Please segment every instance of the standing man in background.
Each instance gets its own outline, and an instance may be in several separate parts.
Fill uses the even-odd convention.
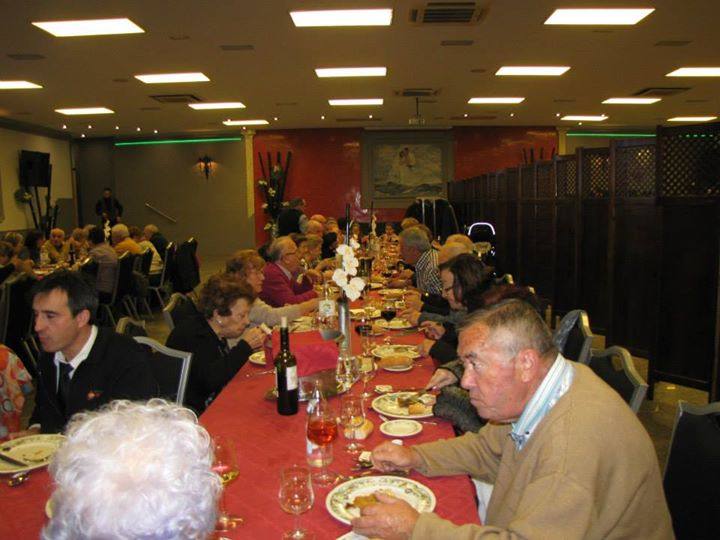
[[[108,221],[111,228],[121,220],[123,212],[123,207],[117,199],[113,197],[112,190],[107,186],[103,191],[101,199],[97,201],[95,209],[96,213],[100,218],[103,228]]]

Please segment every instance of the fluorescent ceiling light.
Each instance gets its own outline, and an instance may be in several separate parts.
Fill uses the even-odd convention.
[[[262,119],[257,119],[253,120],[226,120],[222,123],[227,126],[245,126],[262,125],[266,125],[270,123],[266,120]]]
[[[566,115],[561,118],[562,120],[575,121],[603,121],[609,117],[605,115]]]
[[[652,104],[660,101],[660,98],[608,98],[601,103],[606,104],[626,104],[630,105],[633,104],[637,105],[648,104]]]
[[[0,80],[0,90],[21,89],[35,89],[42,88],[42,86],[28,81],[20,80]]]
[[[517,104],[522,102],[526,99],[523,97],[473,97],[467,102],[470,104]]]
[[[144,30],[129,19],[125,18],[117,18],[115,19],[98,19],[32,22],[33,25],[57,37],[93,36],[100,35],[131,34],[136,33],[144,33]]]
[[[173,83],[202,82],[206,82],[210,79],[202,73],[198,72],[191,72],[189,73],[178,73],[156,74],[135,75],[135,78],[146,84]]]
[[[386,76],[387,72],[387,67],[355,67],[353,68],[319,68],[315,69],[316,74],[319,78],[342,77],[363,77]]]
[[[667,74],[668,77],[720,77],[720,67],[684,67]]]
[[[55,109],[55,112],[66,115],[83,115],[106,114],[113,114],[114,111],[105,107],[88,107],[84,108],[71,108]]]
[[[717,116],[682,116],[678,117],[668,118],[668,122],[704,122],[711,121],[717,119]]]
[[[383,98],[371,98],[369,99],[329,99],[328,102],[331,106],[358,106],[379,105],[383,105],[384,101]]]
[[[390,26],[392,19],[392,9],[350,9],[348,10],[327,10],[305,11],[291,11],[290,15],[296,27],[321,27],[344,26]]]
[[[502,66],[496,73],[497,76],[559,76],[568,71],[571,67],[563,66]]]
[[[603,8],[601,9],[556,9],[550,17],[546,20],[544,24],[549,25],[632,25],[636,24],[654,11],[654,8],[607,9]]]
[[[240,102],[208,102],[206,103],[194,103],[188,104],[189,107],[196,110],[206,110],[229,109],[241,109],[246,108],[244,104]]]

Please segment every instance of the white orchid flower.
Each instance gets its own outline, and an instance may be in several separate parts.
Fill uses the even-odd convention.
[[[347,275],[345,271],[341,269],[337,269],[333,272],[332,279],[339,287],[344,288],[348,284]]]
[[[340,244],[336,249],[336,253],[340,255],[344,258],[354,255],[351,247],[345,244]]]
[[[350,247],[352,247],[353,250],[356,250],[360,248],[361,247],[359,243],[356,241],[354,237],[351,237],[349,241]]]
[[[347,286],[343,288],[346,295],[351,301],[357,300],[360,296],[365,286],[365,282],[360,278],[355,277],[350,280]]]

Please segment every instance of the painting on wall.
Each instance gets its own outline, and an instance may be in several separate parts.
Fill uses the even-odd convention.
[[[419,197],[446,197],[446,183],[451,180],[449,176],[451,170],[451,141],[449,134],[428,132],[405,132],[401,133],[368,133],[363,138],[363,199],[372,199],[377,207],[406,205]]]

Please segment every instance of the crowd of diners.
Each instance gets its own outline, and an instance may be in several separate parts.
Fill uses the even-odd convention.
[[[427,476],[467,474],[493,488],[484,508],[482,525],[450,523],[434,513],[419,513],[406,503],[383,493],[352,522],[355,531],[373,538],[629,538],[662,539],[674,537],[656,455],[647,432],[625,402],[586,366],[563,359],[542,316],[543,302],[528,287],[503,283],[474,251],[474,243],[462,234],[451,235],[440,245],[425,226],[408,217],[397,227],[387,223],[377,238],[382,245],[397,245],[404,268],[388,279],[387,286],[409,289],[402,315],[426,335],[420,348],[439,365],[426,387],[440,392],[435,413],[452,421],[462,436],[418,445],[381,444],[372,451],[372,462],[378,470],[413,469]],[[194,354],[183,408],[156,398],[157,390],[145,351],[130,338],[93,324],[99,292],[71,269],[57,271],[38,281],[33,291],[34,328],[42,348],[36,381],[20,376],[18,384],[36,387],[35,407],[28,428],[21,430],[16,421],[7,437],[63,430],[68,439],[49,468],[55,481],[55,514],[43,531],[43,538],[207,538],[212,532],[221,482],[210,470],[212,447],[209,435],[196,419],[269,337],[264,329],[315,311],[319,303],[316,285],[330,278],[335,264],[334,251],[346,236],[336,219],[318,214],[307,217],[299,199],[280,217],[278,236],[265,246],[233,252],[224,270],[203,282],[196,301],[185,304],[165,344]],[[30,264],[41,247],[62,263],[71,243],[90,257],[101,247],[104,253],[153,249],[162,254],[157,227],[149,225],[142,231],[120,224],[113,226],[111,248],[95,227],[66,239],[60,230],[30,245],[7,237],[5,267],[31,272]],[[348,232],[361,242],[366,232],[353,225]],[[129,462],[141,469],[126,475]]]

